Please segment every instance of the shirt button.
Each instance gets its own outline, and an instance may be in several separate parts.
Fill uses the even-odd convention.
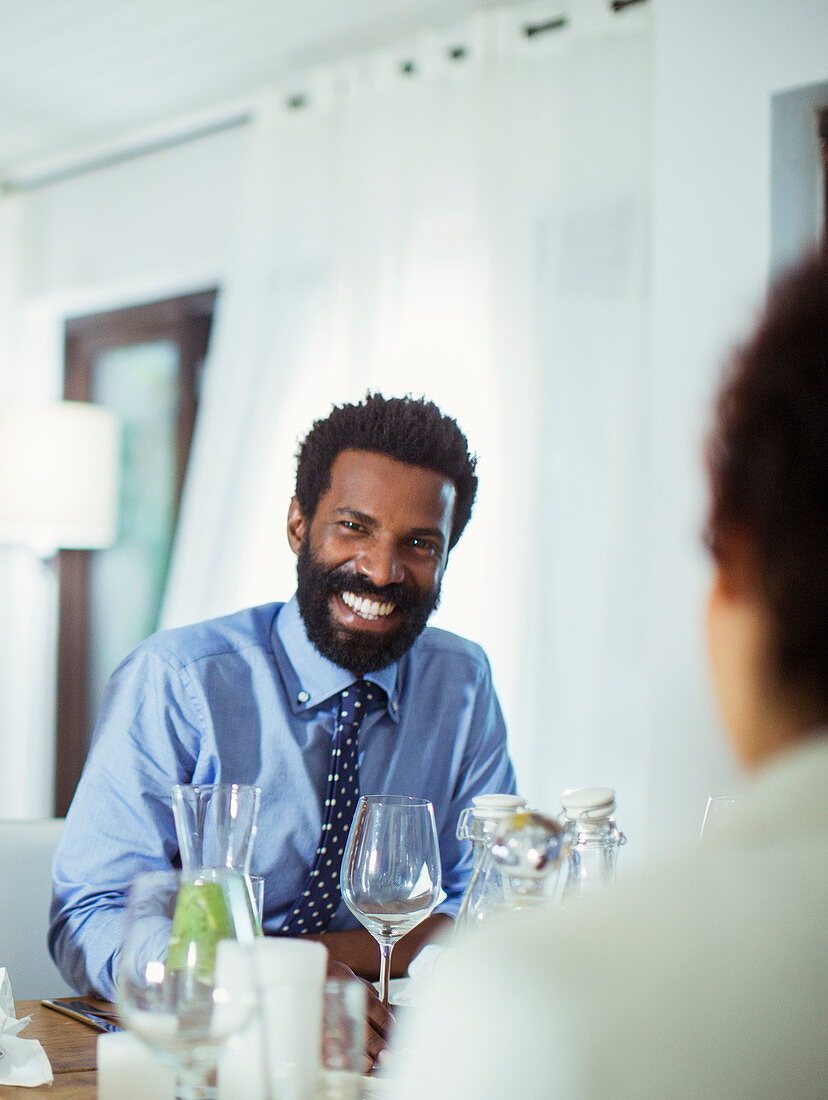
[[[302,689],[297,696],[297,701],[302,704],[307,703],[310,697],[308,692]]]

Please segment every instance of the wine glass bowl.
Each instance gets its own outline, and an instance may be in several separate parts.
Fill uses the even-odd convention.
[[[230,939],[253,944],[254,935],[244,878],[240,873],[206,869],[195,873],[166,871],[141,874],[132,882],[127,902],[118,982],[121,1015],[125,1025],[143,1040],[163,1060],[175,1066],[178,1075],[176,1097],[200,1100],[215,1096],[215,1060],[224,1041],[247,1025],[256,1003],[252,969],[248,981],[235,974],[232,983],[217,980],[217,962],[223,940]]]
[[[344,851],[340,881],[342,896],[348,908],[377,941],[380,949],[380,992],[383,1003],[387,1005],[390,958],[393,945],[431,913],[439,898],[441,886],[441,869],[439,847],[432,803],[426,799],[395,795],[361,796],[356,810]]]

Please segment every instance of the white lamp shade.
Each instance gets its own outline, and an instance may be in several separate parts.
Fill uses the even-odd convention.
[[[113,411],[85,402],[55,402],[0,407],[0,542],[27,545],[46,556],[60,548],[102,548],[112,544],[116,535],[119,470],[119,423]]]

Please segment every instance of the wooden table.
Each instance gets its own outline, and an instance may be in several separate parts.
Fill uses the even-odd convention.
[[[99,1031],[89,1026],[41,1005],[39,1001],[16,1001],[15,1010],[18,1018],[31,1014],[32,1020],[20,1037],[40,1040],[50,1061],[54,1077],[54,1085],[32,1088],[0,1086],[0,1100],[25,1100],[29,1097],[53,1097],[57,1095],[63,1100],[95,1100],[97,1093],[96,1047]],[[88,998],[91,1007],[113,1007],[103,1002]]]

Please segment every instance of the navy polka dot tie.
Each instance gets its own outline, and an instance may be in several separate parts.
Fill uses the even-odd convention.
[[[315,934],[324,931],[340,901],[339,875],[345,844],[359,795],[358,760],[358,737],[361,724],[369,703],[383,690],[361,679],[340,694],[339,714],[333,746],[324,807],[325,817],[315,861],[301,894],[279,931],[285,935]]]

